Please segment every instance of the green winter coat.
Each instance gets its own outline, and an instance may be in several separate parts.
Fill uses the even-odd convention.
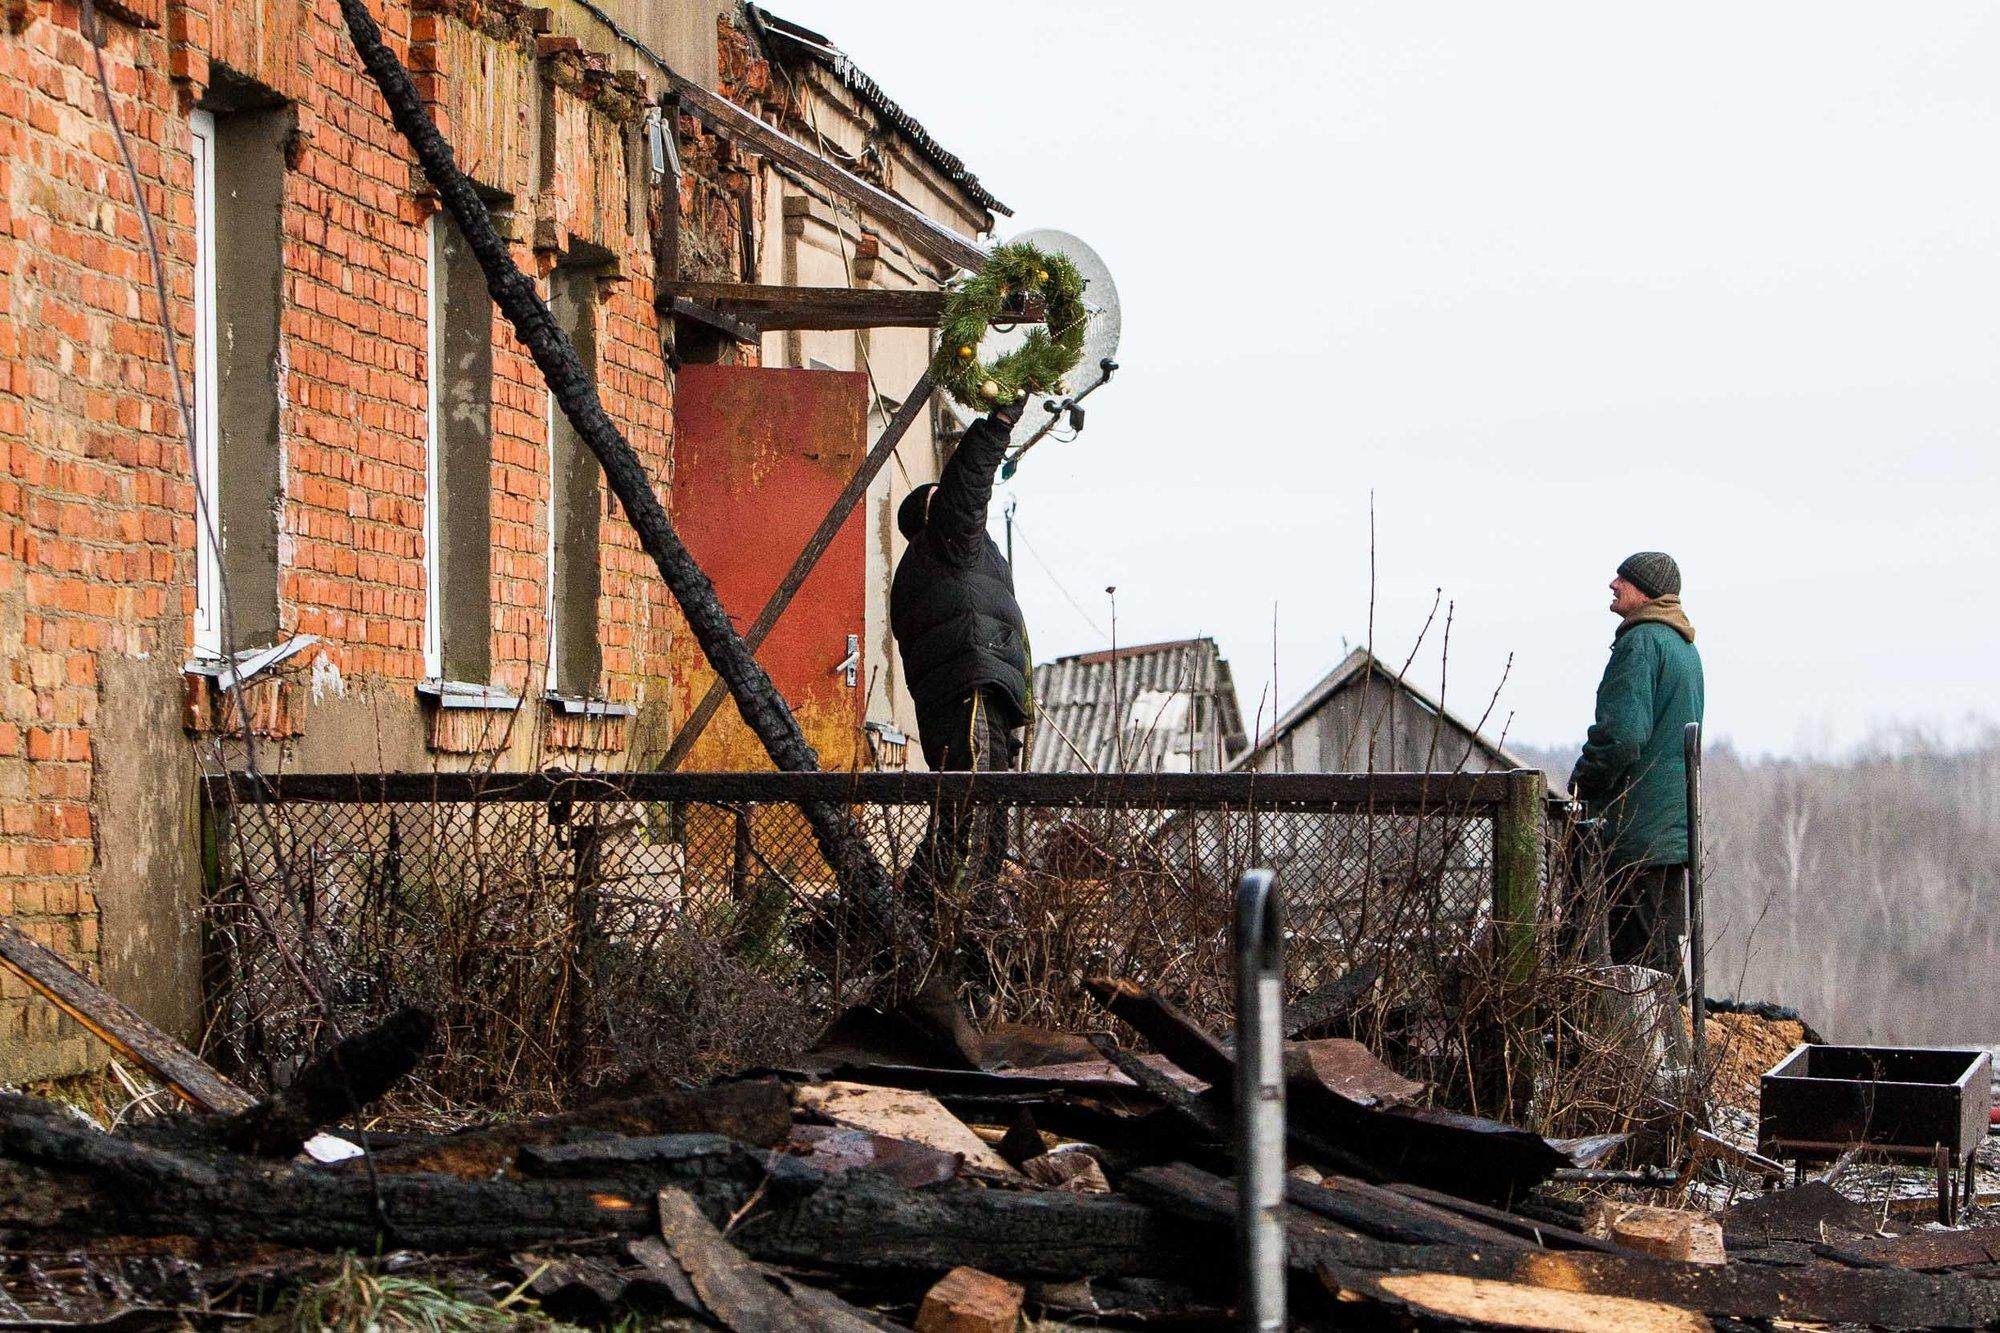
[[[1704,686],[1701,659],[1693,645],[1694,631],[1675,596],[1665,596],[1650,602],[1620,624],[1596,699],[1596,718],[1571,778],[1571,788],[1591,812],[1605,817],[1609,860],[1614,867],[1685,864],[1688,858],[1684,727],[1703,718]]]

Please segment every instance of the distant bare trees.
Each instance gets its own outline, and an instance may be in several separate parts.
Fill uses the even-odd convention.
[[[2000,1044],[2000,728],[1989,728],[1971,745],[1952,747],[1921,736],[1900,736],[1838,760],[1744,760],[1725,746],[1711,747],[1706,760],[1709,992],[1789,1004],[1832,1039],[1917,1044]],[[1567,772],[1566,755],[1537,754],[1552,769]]]

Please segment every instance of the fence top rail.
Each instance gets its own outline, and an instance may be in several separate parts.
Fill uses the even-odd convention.
[[[241,773],[204,777],[203,796],[212,806],[261,800],[361,804],[464,802],[628,801],[739,804],[822,802],[841,804],[928,805],[944,800],[1008,806],[1167,809],[1280,809],[1487,813],[1504,804],[1513,785],[1542,778],[1538,772],[1269,774],[1249,773],[986,773],[578,772],[552,770],[526,773],[292,773],[255,777]]]

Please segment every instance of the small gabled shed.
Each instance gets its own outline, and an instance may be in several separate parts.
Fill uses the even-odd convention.
[[[1357,648],[1281,716],[1274,728],[1241,754],[1230,768],[1258,772],[1392,772],[1509,771],[1536,767],[1484,736],[1477,727],[1442,706],[1438,700],[1375,657],[1364,647]],[[1566,793],[1551,781],[1550,794],[1562,798]]]

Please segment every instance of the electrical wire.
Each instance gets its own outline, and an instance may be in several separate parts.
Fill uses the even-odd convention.
[[[1013,525],[1014,534],[1038,565],[1081,618],[1101,637],[1108,637],[1103,627],[1096,622],[1064,584],[1028,538],[1022,525],[1016,518]]]

